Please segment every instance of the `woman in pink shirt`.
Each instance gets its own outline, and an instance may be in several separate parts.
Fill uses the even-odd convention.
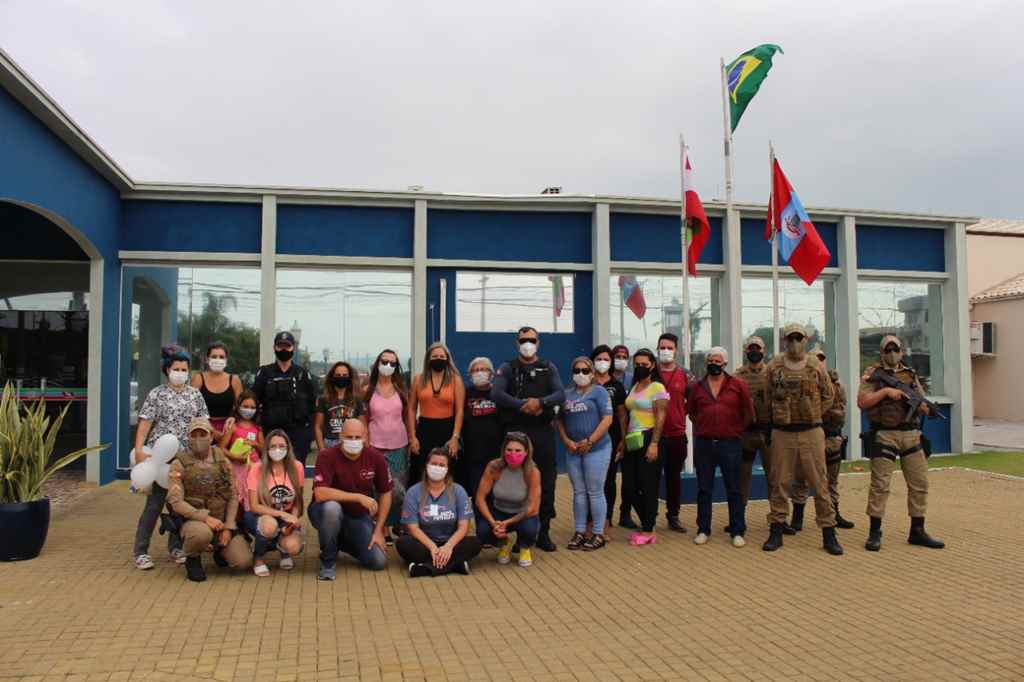
[[[364,401],[367,411],[368,439],[371,446],[381,452],[387,461],[393,482],[391,510],[385,524],[385,528],[394,528],[395,533],[399,533],[399,521],[407,482],[408,466],[407,451],[411,435],[408,430],[405,417],[408,403],[408,393],[397,352],[386,348],[378,356],[371,370]],[[387,545],[393,544],[393,538],[389,533],[385,538]]]

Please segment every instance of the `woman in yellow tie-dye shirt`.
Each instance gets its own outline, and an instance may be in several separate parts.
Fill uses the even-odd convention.
[[[625,438],[626,454],[622,462],[624,485],[633,488],[634,505],[640,516],[642,532],[634,535],[630,542],[635,545],[652,544],[656,541],[654,527],[658,510],[658,495],[661,479],[662,462],[659,451],[659,444],[669,401],[668,391],[661,382],[654,353],[647,349],[640,349],[633,356],[634,383],[625,403],[629,414],[629,424]]]

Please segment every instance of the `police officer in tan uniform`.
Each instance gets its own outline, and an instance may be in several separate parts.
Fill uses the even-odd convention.
[[[923,449],[918,414],[908,418],[906,396],[899,390],[869,380],[877,367],[893,375],[901,382],[914,385],[923,396],[923,389],[915,371],[903,363],[903,346],[898,336],[886,335],[881,342],[881,363],[870,366],[865,370],[858,393],[858,407],[867,412],[871,436],[868,455],[871,459],[871,481],[867,509],[871,525],[865,548],[870,551],[879,551],[881,546],[881,524],[890,490],[891,479],[898,457],[907,488],[908,511],[911,518],[911,526],[908,540],[910,544],[939,549],[945,547],[943,542],[928,535],[924,528],[928,487],[926,454]],[[928,407],[923,403],[920,408],[921,414],[928,414]]]
[[[759,336],[750,336],[745,344],[744,364],[733,374],[747,383],[755,408],[755,420],[742,435],[742,454],[740,478],[740,487],[745,504],[749,500],[754,459],[760,453],[761,463],[765,473],[766,481],[770,480],[771,462],[769,448],[771,429],[771,419],[768,400],[767,367],[765,360],[765,342]]]
[[[847,440],[842,433],[846,417],[846,397],[845,388],[839,380],[838,372],[834,369],[826,370],[832,383],[834,401],[831,407],[823,414],[823,425],[826,441],[825,447],[829,497],[835,509],[836,527],[842,529],[853,529],[855,524],[840,515],[838,483],[841,463],[845,457]],[[790,527],[796,532],[802,530],[805,505],[810,489],[799,463],[796,467],[792,498],[793,509]],[[827,368],[827,357],[823,347],[819,344],[811,351],[823,368]]]
[[[791,323],[784,328],[785,354],[774,356],[768,367],[768,389],[773,428],[771,438],[770,512],[768,516],[770,536],[763,546],[763,551],[774,551],[782,547],[784,530],[789,512],[788,488],[792,482],[797,462],[802,467],[808,482],[816,490],[825,490],[827,486],[823,416],[831,407],[834,399],[831,380],[817,359],[807,353],[807,333],[801,324]],[[835,510],[827,496],[815,496],[816,523],[822,530],[824,549],[833,556],[844,553],[835,534]]]

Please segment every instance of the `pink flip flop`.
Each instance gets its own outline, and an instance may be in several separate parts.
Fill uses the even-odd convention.
[[[657,538],[656,536],[646,536],[639,533],[634,533],[630,539],[630,543],[634,546],[639,546],[651,544],[656,544]]]

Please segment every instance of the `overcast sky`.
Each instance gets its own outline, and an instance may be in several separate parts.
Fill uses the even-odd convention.
[[[3,0],[0,4],[0,43],[135,180],[403,189],[415,184],[446,192],[533,193],[548,185],[563,185],[564,191],[670,197],[678,195],[677,134],[684,132],[692,148],[698,189],[706,199],[723,196],[722,117],[718,63],[766,41],[785,48],[735,133],[737,200],[765,202],[768,193],[767,148],[769,137],[804,204],[1024,218],[1019,166],[1023,157],[1024,50],[1019,46],[1024,4],[1010,1],[864,0],[857,2],[532,2],[247,2]]]

